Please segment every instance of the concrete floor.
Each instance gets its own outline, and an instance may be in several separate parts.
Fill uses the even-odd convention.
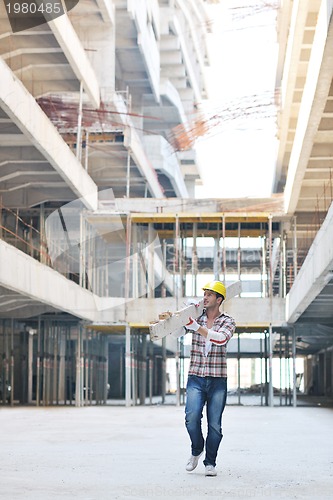
[[[184,468],[190,452],[188,437],[184,425],[184,407],[154,405],[149,407],[95,407],[77,408],[73,407],[35,408],[0,408],[0,498],[7,500],[19,498],[27,500],[69,499],[78,498],[85,500],[141,499],[228,498],[277,498],[282,499],[305,498],[333,499],[333,408],[314,408],[227,406],[224,417],[224,437],[219,453],[217,477],[205,478],[202,461],[193,473],[187,473]]]

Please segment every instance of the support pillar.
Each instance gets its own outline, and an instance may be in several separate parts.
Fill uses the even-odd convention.
[[[241,224],[242,223],[238,222],[238,241],[237,260],[237,267],[238,279],[240,282],[241,278]]]
[[[148,229],[148,247],[149,251],[148,256],[148,295],[147,293],[148,298],[154,298],[155,290],[155,282],[154,259],[154,231],[153,224],[149,222]]]
[[[297,240],[297,229],[296,216],[294,216],[293,219],[293,278],[295,281],[298,271],[298,259]]]
[[[12,319],[11,322],[11,336],[10,365],[11,369],[10,370],[10,384],[11,386],[10,403],[12,407],[14,404],[14,367],[15,369],[14,362],[14,319]],[[32,369],[32,359],[31,361],[31,371]],[[32,393],[31,395],[31,403],[32,401]]]
[[[79,104],[78,113],[77,136],[76,141],[76,155],[77,159],[81,162],[82,154],[82,119],[83,97],[83,83],[81,80],[80,83]]]
[[[82,406],[83,402],[83,376],[82,347],[82,328],[80,324],[77,331],[76,354],[76,372],[75,395],[75,406],[78,407]]]
[[[163,405],[165,403],[166,395],[166,367],[167,361],[166,348],[166,338],[165,336],[162,340],[162,401]]]
[[[139,374],[139,393],[140,405],[144,405],[145,403],[146,395],[147,373],[147,336],[143,335],[141,339],[141,350]]]
[[[176,366],[176,406],[180,406],[180,358],[179,343],[179,339],[177,339],[177,351],[175,356]]]
[[[224,284],[226,281],[226,267],[227,269],[226,263],[227,265],[226,260],[227,255],[226,252],[226,228],[225,215],[223,215],[222,222],[222,229],[223,249],[223,259],[222,266],[223,278]]]
[[[59,382],[58,399],[65,402],[66,394],[66,365],[65,361],[66,351],[66,338],[64,334],[64,328],[60,326],[59,333]]]
[[[220,278],[220,265],[219,256],[220,252],[219,243],[219,236],[215,238],[214,243],[214,253],[213,266],[214,280],[219,280]]]
[[[269,375],[268,396],[268,404],[271,408],[272,407],[274,406],[274,402],[273,383],[273,369],[272,365],[273,359],[273,338],[272,325],[270,322],[269,329],[269,343],[268,347],[269,349]]]
[[[297,406],[297,390],[296,369],[296,327],[293,328],[292,337],[292,347],[293,367],[293,407],[296,408]]]
[[[130,340],[131,328],[127,323],[125,331],[125,403],[126,407],[131,406],[131,338]]]
[[[241,384],[240,357],[240,336],[238,332],[237,343],[237,354],[238,352],[237,359],[237,371],[238,387],[238,391],[237,389],[238,395],[238,403],[240,406],[241,402]]]
[[[125,328],[125,403],[126,407],[131,406],[131,392],[132,388],[131,373],[132,368],[131,357],[131,329],[128,321]],[[126,228],[126,256],[125,279],[125,316],[127,321],[127,305],[130,294],[129,286],[130,282],[130,266],[131,244],[131,218],[130,213],[127,217]]]
[[[273,381],[273,369],[272,365],[273,359],[273,334],[272,330],[273,308],[273,273],[272,250],[273,241],[272,234],[272,216],[270,215],[268,220],[269,224],[269,289],[270,311],[269,338],[269,376],[268,399],[268,403],[270,407],[274,406]]]
[[[192,257],[192,270],[191,268],[192,276],[192,296],[195,297],[197,296],[197,283],[198,263],[197,242],[197,224],[195,221],[193,224],[193,236]]]
[[[27,357],[27,371],[28,377],[27,396],[27,403],[30,404],[32,403],[32,395],[33,373],[33,331],[30,330],[28,333],[28,345],[27,350],[28,348]],[[12,390],[13,392],[13,388],[12,386]]]
[[[40,243],[39,247],[40,255],[40,259],[39,259],[42,264],[46,264],[46,250],[45,223],[45,210],[44,203],[41,203],[40,208],[39,218],[40,226],[39,231],[40,229]]]

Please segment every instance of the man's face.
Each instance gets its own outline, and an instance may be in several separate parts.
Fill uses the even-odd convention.
[[[209,290],[205,290],[204,293],[204,307],[207,309],[216,307],[217,303],[219,305],[217,297],[215,293]]]

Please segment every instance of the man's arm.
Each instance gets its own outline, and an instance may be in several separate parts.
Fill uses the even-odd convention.
[[[229,341],[233,334],[235,330],[235,322],[231,317],[227,316],[225,320],[221,326],[218,332],[200,325],[192,318],[189,318],[189,322],[185,325],[187,329],[195,331],[204,337],[208,340],[217,345],[225,345]]]

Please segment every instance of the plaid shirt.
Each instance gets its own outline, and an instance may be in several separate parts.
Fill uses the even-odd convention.
[[[235,331],[235,322],[233,318],[227,314],[221,313],[217,318],[216,316],[211,330],[222,333],[226,336],[226,339],[222,341],[217,341],[211,340],[211,348],[207,355],[205,354],[206,340],[203,336],[196,332],[192,332],[192,343],[190,365],[188,374],[203,377],[227,377],[226,346]],[[197,320],[198,324],[207,328],[207,317],[204,310],[204,312]]]

